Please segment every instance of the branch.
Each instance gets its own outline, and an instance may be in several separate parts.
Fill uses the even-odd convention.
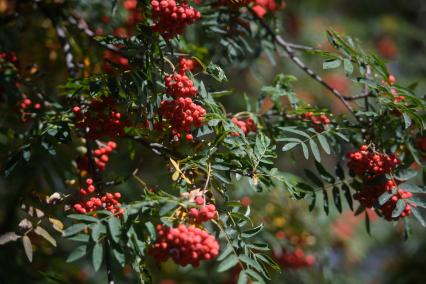
[[[269,25],[250,8],[248,9],[254,17],[255,17],[277,44],[284,48],[284,50],[289,57],[295,64],[312,78],[317,81],[327,89],[332,92],[333,95],[338,98],[351,113],[354,114],[352,107],[346,102],[349,101],[360,99],[365,97],[365,95],[355,96],[344,96],[337,90],[328,84],[317,74],[306,65],[300,58],[295,55],[294,49],[300,48],[300,46],[289,43],[280,36],[275,33]]]
[[[122,55],[122,53],[121,49],[111,44],[104,44],[100,42],[95,39],[96,33],[90,28],[85,20],[76,13],[75,12],[71,14],[73,15],[68,16],[62,15],[69,23],[73,25],[79,30],[85,34],[89,39],[106,48],[111,51],[119,54]]]
[[[49,10],[40,3],[39,4],[40,8],[51,21],[56,30],[56,33],[59,41],[62,47],[65,58],[65,61],[69,76],[75,78],[77,74],[77,68],[74,62],[74,56],[72,52],[71,46],[63,26],[62,25]]]

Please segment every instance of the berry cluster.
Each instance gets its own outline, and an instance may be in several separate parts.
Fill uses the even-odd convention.
[[[109,155],[116,149],[117,145],[114,141],[108,141],[106,145],[100,146],[99,148],[92,151],[92,155],[94,156],[94,161],[96,168],[100,171],[104,171],[108,162],[109,162]],[[87,155],[82,157],[79,157],[77,160],[78,169],[81,171],[88,171],[89,169],[89,164]]]
[[[415,205],[409,203],[406,199],[411,198],[413,194],[402,189],[398,188],[399,181],[385,178],[384,174],[390,173],[394,171],[396,167],[400,164],[400,160],[393,154],[391,156],[373,151],[366,145],[362,145],[358,151],[347,154],[350,160],[348,166],[352,172],[362,177],[364,181],[364,185],[361,191],[354,194],[354,199],[358,200],[360,204],[367,208],[371,208],[375,206],[377,210],[380,210],[386,220],[390,221],[405,217],[411,214],[411,206]],[[399,216],[393,217],[392,216],[399,200],[404,200],[405,204],[405,207]],[[378,198],[387,192],[392,194],[389,200],[382,205],[378,204]]]
[[[238,118],[234,117],[233,116],[232,120],[241,130],[244,134],[244,135],[248,135],[251,132],[255,133],[257,131],[257,127],[256,124],[252,118],[247,118],[243,120],[239,120]],[[234,136],[238,136],[241,135],[237,132],[233,132],[232,135]]]
[[[170,39],[184,32],[185,28],[193,23],[202,16],[199,11],[192,7],[185,1],[178,3],[174,0],[152,0],[151,3],[152,14],[155,21],[153,28],[154,31],[158,32],[166,39]]]
[[[211,204],[205,205],[205,199],[201,197],[196,197],[195,201],[197,205],[202,206],[199,208],[194,207],[189,210],[189,215],[190,217],[195,223],[200,224],[216,218],[217,216],[217,212],[216,208],[214,204]]]
[[[197,95],[197,89],[194,85],[191,79],[187,76],[183,74],[174,73],[173,75],[169,75],[165,77],[166,94],[176,99],[176,98],[183,97],[193,97]]]
[[[354,194],[354,199],[358,200],[360,204],[367,208],[371,208],[375,205],[380,196],[386,192],[392,193],[394,190],[395,192],[388,201],[379,207],[384,218],[389,221],[394,220],[408,216],[411,214],[411,206],[416,206],[405,200],[413,196],[411,192],[408,192],[402,189],[397,189],[397,185],[394,181],[390,180],[386,180],[385,183],[380,184],[376,185],[370,184],[365,184],[363,188],[360,192]],[[404,200],[405,202],[405,208],[398,217],[392,217],[393,211],[394,211],[399,200]]]
[[[40,110],[42,106],[40,103],[33,103],[31,99],[28,98],[24,95],[22,95],[22,98],[20,102],[19,103],[19,109],[21,116],[21,121],[23,122],[27,122],[29,118],[33,117],[34,113],[34,111]]]
[[[125,124],[122,120],[122,114],[115,108],[114,103],[110,97],[108,97],[101,101],[93,100],[89,105],[81,106],[75,106],[72,110],[75,116],[77,127],[84,131],[86,138],[93,139],[97,139],[104,136],[109,136],[113,137],[122,135]]]
[[[308,112],[303,114],[302,115],[302,119],[309,121],[313,124],[314,129],[318,132],[322,132],[330,126],[330,124],[331,120],[328,118],[326,114],[315,114],[312,112]]]
[[[133,10],[137,8],[138,1],[136,0],[124,0],[123,3],[123,5],[124,9],[129,10]]]
[[[379,153],[371,150],[367,145],[362,145],[359,151],[351,152],[346,155],[349,159],[348,166],[351,171],[358,175],[361,175],[370,179],[382,174],[390,173],[393,170],[400,164],[400,160],[396,156],[395,154],[388,155],[383,153]]]
[[[86,214],[97,210],[104,209],[109,211],[113,214],[122,215],[124,214],[124,209],[119,207],[120,206],[119,199],[121,198],[121,194],[118,192],[113,193],[107,193],[103,196],[93,196],[86,200],[74,204],[73,207],[76,212],[82,214]],[[93,179],[86,179],[87,188],[82,188],[78,191],[83,198],[89,194],[93,194],[96,189],[93,183]]]
[[[186,133],[185,138],[190,141],[194,139],[191,133],[191,127],[200,127],[204,116],[206,113],[205,109],[201,106],[194,103],[191,98],[186,98],[180,97],[174,100],[166,100],[162,101],[159,110],[159,114],[166,118],[169,122],[172,128],[172,133],[174,140],[178,141],[181,137],[182,133]]]
[[[124,70],[128,70],[130,69],[129,64],[129,60],[125,57],[118,54],[109,50],[105,50],[103,55],[104,61],[104,63],[103,68],[106,73],[112,74],[116,73],[114,67],[119,67]],[[124,30],[115,30],[115,34],[122,36],[120,37],[126,37],[128,33]]]
[[[398,92],[393,86],[396,82],[396,77],[393,75],[389,75],[388,80],[383,84],[387,84],[391,86],[391,94],[393,95],[395,104],[396,103],[399,103],[405,100],[405,96],[402,96],[398,94]]]
[[[150,250],[150,254],[159,262],[163,262],[171,257],[175,263],[184,266],[190,264],[194,267],[198,267],[201,260],[210,260],[216,257],[219,252],[219,245],[215,237],[211,235],[207,232],[194,226],[188,226],[181,224],[176,228],[171,228],[160,224],[156,226],[157,236],[157,240]]]
[[[284,250],[280,256],[275,256],[276,259],[278,263],[287,268],[299,268],[312,266],[315,262],[316,261],[314,256],[312,255],[305,255],[305,254],[302,249],[298,248],[297,248],[292,252]]]
[[[182,57],[180,57],[178,62],[179,72],[184,74],[187,71],[193,72],[195,70],[199,67],[199,62],[193,59]]]
[[[281,6],[277,5],[278,4],[274,1],[276,0],[255,0],[252,9],[258,16],[262,18],[266,14],[269,12],[273,12],[279,9],[279,8],[283,8],[285,5],[284,1]]]

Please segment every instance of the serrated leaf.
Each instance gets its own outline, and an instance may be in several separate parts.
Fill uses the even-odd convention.
[[[82,246],[77,247],[68,257],[66,261],[67,263],[72,262],[86,255],[87,251],[87,247],[86,245],[82,245]]]
[[[233,252],[233,247],[232,245],[228,243],[228,244],[224,250],[223,250],[219,256],[218,255],[217,261],[221,261],[227,257],[227,256]]]
[[[247,284],[249,279],[248,278],[247,274],[243,271],[241,271],[239,275],[238,281],[237,284]]]
[[[378,201],[379,205],[381,206],[385,204],[394,194],[393,191],[390,192],[388,191],[384,192],[383,194],[379,196]]]
[[[369,215],[367,211],[365,211],[365,222],[366,230],[369,235],[371,235],[371,233],[370,220]]]
[[[322,148],[326,154],[327,152],[328,156],[331,152],[330,146],[327,140],[324,136],[325,135],[318,134],[318,139]]]
[[[330,59],[332,60],[328,60],[323,63],[323,68],[324,70],[329,69],[334,69],[340,66],[341,64],[341,60],[339,59]]]
[[[326,190],[321,191],[323,192],[323,205],[324,211],[328,216],[329,212],[329,203],[328,194]]]
[[[80,223],[76,224],[75,224],[67,228],[63,233],[63,237],[67,237],[73,235],[82,231],[86,228],[86,224]]]
[[[125,259],[125,255],[117,250],[118,249],[113,249],[113,254],[118,263],[122,266],[120,267],[124,267],[126,263]]]
[[[343,63],[345,72],[347,75],[351,75],[353,73],[354,69],[354,67],[352,63],[349,59],[344,59]]]
[[[400,216],[400,215],[404,210],[406,206],[406,204],[404,200],[400,199],[399,199],[395,207],[395,208],[392,213],[392,217],[395,218]]]
[[[310,203],[309,207],[309,211],[311,211],[315,208],[316,202],[316,197],[317,199],[315,191],[312,195],[311,203]]]
[[[412,169],[402,169],[404,170],[399,170],[395,176],[396,179],[402,181],[404,181],[409,180],[413,178],[417,175],[417,171],[416,171]]]
[[[120,234],[121,224],[119,219],[115,217],[111,217],[108,221],[108,226],[110,234],[112,238],[115,243],[118,243],[120,239]]]
[[[102,263],[103,257],[103,247],[102,243],[99,242],[95,244],[95,245],[92,252],[92,263],[95,271],[98,271]]]
[[[309,159],[309,151],[307,145],[305,143],[301,143],[302,149],[305,159]]]
[[[63,233],[63,229],[64,227],[63,223],[59,220],[54,218],[49,218],[49,222],[51,223],[53,228],[57,231],[61,233]]]
[[[318,187],[324,187],[324,183],[311,171],[308,169],[306,169],[304,170],[307,177]]]
[[[294,142],[290,142],[292,143],[289,143],[283,146],[282,151],[285,152],[290,150],[297,146],[300,143]]]
[[[239,263],[239,261],[238,257],[234,255],[231,255],[228,257],[220,263],[217,269],[217,272],[223,272],[228,270],[233,267]]]
[[[101,238],[101,236],[106,234],[106,228],[104,224],[100,222],[99,222],[95,224],[94,225],[92,228],[91,235],[92,239],[96,242]]]
[[[253,259],[246,255],[243,254],[239,256],[240,261],[244,263],[249,267],[255,268],[257,270],[262,270],[262,267]]]
[[[160,216],[163,216],[167,214],[176,207],[177,207],[177,204],[173,202],[174,203],[170,202],[169,202],[167,203],[162,207],[161,208],[159,212]]]
[[[78,242],[88,242],[90,240],[90,236],[86,234],[78,234],[68,238],[68,240],[70,240]]]
[[[420,223],[423,227],[426,227],[426,222],[424,218],[420,212],[416,207],[411,206],[411,211],[412,213],[415,217]]]
[[[22,237],[18,235],[14,232],[8,232],[0,236],[0,245],[3,245],[7,243],[12,241],[16,241],[18,239]]]
[[[256,235],[260,232],[261,232],[263,228],[263,224],[260,225],[252,229],[245,231],[242,233],[242,237],[246,238],[250,238]]]
[[[342,213],[342,209],[341,194],[339,188],[336,186],[334,186],[332,191],[334,203],[339,213]]]
[[[314,140],[312,139],[310,140],[309,141],[310,147],[314,157],[316,161],[321,162],[321,158],[318,146]]]
[[[317,169],[319,173],[321,178],[325,181],[332,184],[335,182],[335,178],[329,173],[326,170],[322,165],[321,163],[317,162],[315,162],[316,169]]]
[[[415,185],[411,184],[403,183],[401,185],[400,183],[398,187],[405,190],[406,191],[413,193],[426,193],[426,188],[422,186]]]
[[[57,246],[56,240],[43,228],[39,226],[37,226],[34,231],[36,234],[41,236],[49,242],[55,247]]]
[[[336,176],[341,180],[344,180],[345,178],[345,174],[343,169],[339,163],[336,165],[335,172]]]
[[[32,262],[33,258],[33,251],[31,241],[29,237],[25,235],[22,238],[23,245],[25,253],[29,261]]]
[[[342,189],[344,192],[345,197],[349,207],[352,212],[353,210],[353,201],[352,196],[350,190],[350,189],[346,183],[345,183],[343,184],[342,185]]]
[[[72,214],[67,216],[67,217],[75,220],[78,220],[92,222],[97,222],[100,220],[92,216],[83,214]]]

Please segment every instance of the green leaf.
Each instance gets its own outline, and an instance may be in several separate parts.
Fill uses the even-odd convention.
[[[221,82],[225,82],[228,80],[225,74],[225,73],[221,67],[215,64],[211,63],[207,66],[207,67],[205,71],[208,74],[218,81]]]
[[[90,236],[86,234],[78,234],[68,238],[70,240],[80,242],[88,242],[90,238]]]
[[[113,249],[113,253],[115,258],[117,261],[121,266],[122,267],[124,267],[126,263],[125,259],[125,255],[116,249]]]
[[[423,227],[426,227],[426,222],[424,218],[420,212],[416,207],[411,206],[411,211],[413,214]]]
[[[412,124],[412,120],[408,114],[404,112],[402,113],[405,125],[405,127],[406,129],[410,127]]]
[[[378,201],[379,205],[381,206],[385,204],[394,194],[394,192],[393,191],[389,192],[387,191],[383,193],[383,194],[379,196]]]
[[[217,269],[218,272],[223,272],[228,270],[233,267],[239,263],[239,261],[238,257],[234,255],[231,255],[228,257],[220,263]]]
[[[329,69],[333,69],[338,68],[341,64],[342,63],[340,59],[330,59],[332,60],[328,60],[323,63],[323,68],[324,70]]]
[[[39,226],[37,226],[34,231],[36,234],[41,236],[49,242],[55,247],[57,246],[56,241],[45,229]]]
[[[33,251],[31,242],[30,238],[26,235],[25,234],[22,238],[22,241],[25,253],[29,261],[32,262],[33,258]]]
[[[308,139],[312,138],[311,137],[310,135],[300,130],[296,129],[294,128],[296,127],[280,127],[278,128],[284,131],[289,132],[300,135]]]
[[[369,215],[367,211],[365,211],[365,224],[367,233],[371,236],[371,232],[370,221]]]
[[[342,184],[342,189],[344,192],[345,197],[349,207],[351,210],[352,212],[353,210],[353,202],[352,195],[350,191],[350,189],[346,183]]]
[[[95,244],[95,245],[92,252],[92,263],[95,271],[98,271],[102,263],[103,257],[103,247],[102,243],[99,242]]]
[[[159,212],[160,216],[163,216],[167,214],[172,210],[175,208],[176,208],[177,204],[173,202],[169,202],[167,203],[161,208]]]
[[[414,178],[417,174],[417,172],[415,170],[411,169],[401,169],[403,170],[399,170],[395,176],[396,179],[401,181],[405,181]]]
[[[392,217],[395,218],[400,216],[400,215],[404,210],[406,206],[406,204],[404,200],[400,199],[399,199],[395,207],[395,208],[392,213]]]
[[[121,231],[120,233],[121,228],[121,224],[119,219],[115,217],[111,217],[110,219],[109,217],[108,224],[109,232],[111,236],[115,243],[118,243],[120,239],[120,237]]]
[[[77,247],[68,257],[66,261],[67,263],[72,262],[86,255],[87,251],[87,247],[86,245],[82,245],[82,246]]]
[[[67,217],[75,220],[78,220],[92,222],[97,222],[100,220],[92,216],[83,214],[72,214],[67,216]]]
[[[347,75],[351,75],[353,73],[354,69],[354,67],[352,63],[349,59],[344,59],[343,63],[345,72]]]
[[[292,143],[289,143],[283,146],[282,151],[285,152],[290,150],[297,146],[300,143],[294,142],[290,142]]]
[[[336,209],[340,212],[338,213],[342,213],[342,209],[341,194],[339,188],[336,186],[334,186],[332,191],[334,203],[336,207]]]
[[[307,145],[305,143],[301,143],[302,148],[305,159],[309,159],[309,151]]]
[[[224,259],[233,252],[233,248],[232,244],[228,243],[226,247],[221,253],[218,257],[217,260],[218,261],[222,261]]]
[[[260,232],[261,232],[263,228],[263,224],[260,225],[254,228],[243,232],[241,236],[244,238],[250,238],[256,235]]]
[[[406,191],[413,193],[426,193],[426,188],[423,186],[414,185],[412,184],[402,183],[401,185],[400,183],[398,187],[405,190]]]
[[[327,140],[324,136],[325,135],[318,134],[318,139],[322,148],[323,148],[324,152],[328,154],[329,156],[331,153],[331,151],[330,146]]]
[[[310,147],[314,157],[316,161],[321,162],[321,158],[318,146],[314,140],[312,139],[310,140],[309,141]]]
[[[240,272],[237,284],[247,284],[249,279],[248,278],[247,274],[244,271],[244,270]]]
[[[323,192],[323,205],[324,211],[328,216],[329,212],[329,203],[328,194],[326,190],[321,191]]]
[[[335,178],[329,173],[326,170],[322,165],[321,163],[317,162],[315,162],[316,169],[317,169],[319,173],[321,178],[325,181],[332,184],[335,182]]]
[[[336,165],[335,172],[336,176],[341,180],[344,180],[345,178],[345,174],[343,169],[339,163]]]
[[[73,235],[82,231],[86,228],[86,224],[80,223],[76,224],[75,224],[67,228],[63,233],[63,237],[67,237]]]
[[[101,236],[106,234],[106,228],[104,224],[100,222],[98,222],[93,226],[91,234],[92,238],[95,242],[100,241],[98,240],[102,237]]]
[[[306,169],[304,170],[307,177],[318,187],[324,187],[324,184],[321,179],[318,178],[313,172],[308,169]]]

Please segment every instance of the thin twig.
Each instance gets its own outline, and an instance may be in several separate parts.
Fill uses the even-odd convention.
[[[71,14],[73,15],[68,16],[62,15],[68,22],[76,27],[76,28],[82,32],[91,40],[111,51],[119,54],[122,55],[122,50],[119,48],[111,44],[104,44],[95,39],[96,34],[89,26],[85,20],[76,13],[75,12]]]
[[[45,8],[40,4],[41,5],[39,5],[41,9],[51,21],[52,23],[55,28],[58,39],[62,47],[63,52],[64,54],[66,66],[70,77],[75,78],[77,74],[77,67],[75,63],[74,62],[75,60],[72,51],[71,45],[68,39],[64,28],[62,25],[49,10]]]
[[[296,55],[293,48],[295,45],[289,43],[280,36],[276,34],[268,24],[251,9],[249,9],[251,13],[259,22],[265,29],[270,36],[272,36],[273,40],[282,47],[291,60],[300,68],[312,78],[317,81],[327,89],[332,92],[332,94],[340,100],[344,105],[352,114],[354,113],[352,108],[347,102],[347,101],[359,99],[364,97],[364,95],[355,97],[344,96],[337,90],[324,81],[321,77],[312,70],[298,57]]]

